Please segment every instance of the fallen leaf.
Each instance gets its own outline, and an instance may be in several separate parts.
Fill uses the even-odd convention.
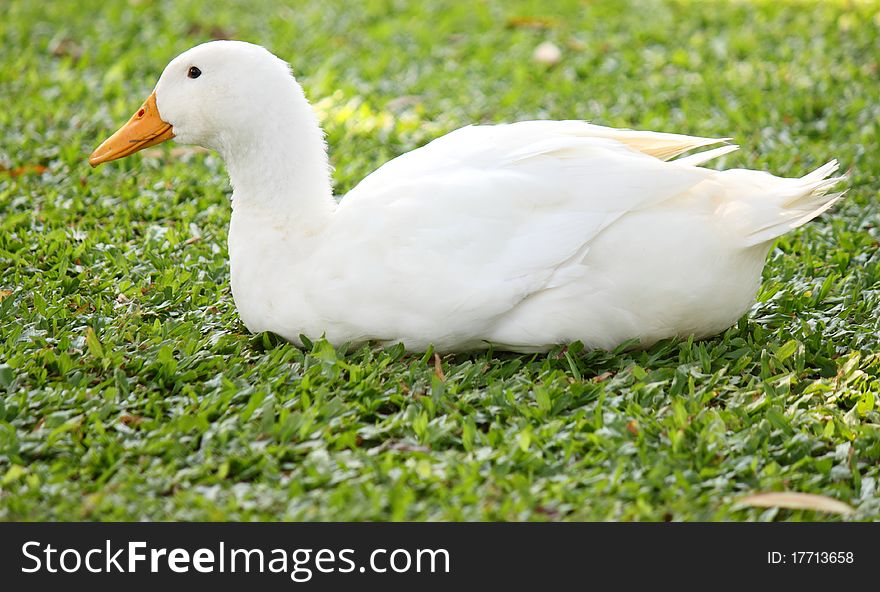
[[[603,382],[614,375],[612,372],[607,372],[607,371],[603,373],[594,377],[592,380],[597,383]]]
[[[187,30],[187,32],[190,36],[201,37],[209,36],[212,40],[223,40],[234,39],[236,35],[234,30],[215,25],[208,25],[200,23],[192,23]]]
[[[52,55],[56,57],[70,57],[77,60],[83,55],[83,47],[77,43],[72,39],[67,36],[50,43],[49,50]]]
[[[441,381],[445,381],[446,379],[445,375],[443,371],[440,357],[435,351],[434,356],[434,373]]]
[[[508,19],[507,24],[508,28],[522,28],[543,29],[547,29],[555,26],[557,21],[551,17],[537,16],[521,16],[517,17],[512,17]]]
[[[582,51],[587,49],[588,45],[584,42],[578,39],[574,38],[570,38],[566,44],[568,48],[577,51]]]
[[[0,165],[0,172],[6,173],[13,177],[17,177],[28,174],[42,174],[48,170],[48,167],[41,165],[24,165],[24,166],[8,169]]]
[[[639,430],[637,422],[635,420],[631,420],[631,421],[627,423],[626,428],[629,433],[634,436],[639,436]]]
[[[13,291],[9,290],[0,290],[0,301],[13,294]]]
[[[812,510],[847,515],[854,511],[852,507],[843,502],[826,496],[796,492],[769,492],[750,495],[738,500],[737,504],[755,507],[774,507],[792,509]]]
[[[558,519],[560,516],[560,512],[553,508],[544,506],[537,506],[534,511],[539,514],[541,514],[549,517],[552,519]]]
[[[414,444],[410,444],[402,442],[395,442],[383,446],[379,449],[400,451],[407,452],[431,452],[430,448],[423,446]]]

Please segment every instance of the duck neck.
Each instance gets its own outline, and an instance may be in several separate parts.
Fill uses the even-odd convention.
[[[292,79],[291,91],[271,105],[259,122],[226,137],[219,138],[218,149],[227,165],[233,190],[233,214],[269,215],[278,222],[314,229],[323,225],[329,218],[337,205],[333,198],[327,150],[323,132],[299,85]]]

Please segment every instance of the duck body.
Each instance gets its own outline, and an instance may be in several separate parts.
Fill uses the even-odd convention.
[[[835,161],[802,178],[789,179],[743,169],[716,171],[699,165],[736,147],[726,146],[671,160],[684,152],[717,144],[723,140],[607,128],[578,121],[536,121],[462,128],[383,165],[337,202],[332,197],[323,135],[300,88],[281,61],[259,47],[237,42],[212,42],[182,54],[166,68],[154,94],[162,121],[172,125],[175,134],[219,151],[227,162],[234,191],[229,240],[232,293],[241,318],[250,331],[272,331],[299,345],[302,336],[325,337],[334,344],[366,342],[403,343],[410,350],[463,351],[490,347],[530,353],[577,340],[592,348],[611,348],[633,339],[645,345],[670,336],[710,337],[735,323],[753,304],[768,251],[777,237],[825,211],[840,195],[827,193],[834,183]],[[179,74],[193,63],[205,72],[229,70],[230,55],[243,65],[240,76],[258,75],[261,104],[248,106],[254,113],[235,113],[237,130],[215,130],[180,100],[182,81]]]
[[[670,336],[708,337],[733,325],[752,305],[772,238],[753,239],[750,216],[764,212],[777,181],[782,193],[799,183],[749,171],[723,172],[656,159],[612,138],[593,135],[641,135],[577,122],[538,121],[496,126],[471,126],[454,132],[384,165],[346,195],[321,226],[298,231],[295,223],[277,224],[277,214],[266,216],[237,205],[233,211],[229,240],[233,294],[241,317],[251,331],[273,331],[298,344],[301,336],[324,336],[333,343],[376,341],[421,351],[432,345],[442,352],[475,349],[490,346],[517,351],[540,351],[577,339],[589,347],[611,348],[634,339],[645,345]],[[705,140],[660,135],[656,145]],[[803,195],[811,195],[814,180],[802,183]]]

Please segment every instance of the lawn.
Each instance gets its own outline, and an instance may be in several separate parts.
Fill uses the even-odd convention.
[[[868,2],[447,2],[134,1],[37,2],[13,0],[0,9],[0,520],[880,520],[880,214],[878,197],[880,108],[880,4]],[[580,118],[607,125],[732,138],[744,148],[715,165],[761,169],[797,177],[836,156],[851,173],[848,196],[836,209],[779,241],[769,258],[757,304],[735,327],[707,341],[669,340],[643,351],[585,351],[577,343],[543,354],[409,355],[399,347],[339,348],[318,340],[301,351],[270,334],[250,335],[237,317],[229,287],[226,248],[230,187],[218,156],[172,143],[92,171],[85,159],[145,99],[166,63],[181,51],[214,37],[231,37],[260,43],[291,63],[326,127],[339,195],[385,161],[465,124],[543,118]],[[744,506],[737,501],[747,494],[774,491],[814,492],[850,504],[852,515]],[[533,51],[545,40],[558,45],[563,56],[556,65],[533,60]]]

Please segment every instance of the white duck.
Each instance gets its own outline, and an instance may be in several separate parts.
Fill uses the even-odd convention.
[[[301,335],[326,338],[333,343],[373,341],[424,351],[430,344],[445,352],[488,347],[521,351],[544,351],[556,344],[579,340],[588,347],[609,348],[635,338],[645,345],[672,336],[709,337],[732,325],[749,309],[758,288],[765,259],[775,238],[825,212],[842,194],[826,192],[843,177],[828,178],[838,167],[834,160],[802,178],[782,178],[751,170],[715,171],[697,165],[737,148],[729,145],[670,161],[682,152],[725,141],[672,134],[611,129],[577,121],[537,121],[462,128],[383,165],[338,202],[333,199],[324,133],[288,65],[260,46],[234,41],[215,41],[192,48],[174,59],[164,70],[153,93],[130,121],[94,151],[89,160],[93,167],[171,138],[217,150],[226,161],[234,190],[229,242],[232,293],[242,320],[251,332],[272,331],[299,345]]]

